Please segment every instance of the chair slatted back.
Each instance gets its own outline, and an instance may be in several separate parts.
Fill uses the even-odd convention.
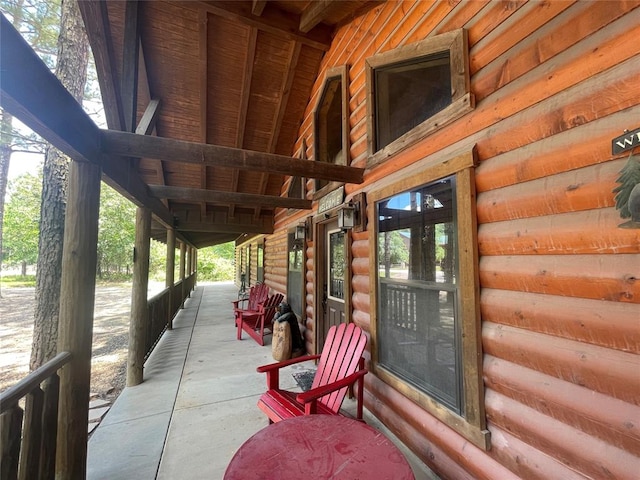
[[[264,283],[260,283],[251,287],[248,301],[247,310],[252,311],[258,311],[259,305],[264,303],[267,299],[269,292],[269,287]]]
[[[357,371],[359,362],[365,349],[367,338],[361,328],[352,323],[348,324],[342,323],[329,329],[313,383],[312,388],[328,384],[345,377]],[[321,398],[320,402],[336,413],[338,413],[348,388],[346,387]]]
[[[273,319],[277,311],[277,307],[282,301],[284,297],[282,293],[275,293],[270,297],[263,303],[264,313],[264,326],[266,327],[270,326]]]

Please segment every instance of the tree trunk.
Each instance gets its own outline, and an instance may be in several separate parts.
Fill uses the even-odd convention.
[[[36,285],[36,300],[33,341],[30,365],[32,371],[56,354],[57,346],[64,223],[69,165],[70,159],[50,145],[46,150],[43,172],[43,187],[41,204],[40,235]],[[56,75],[73,96],[81,103],[83,96],[86,78],[88,55],[88,43],[78,5],[76,0],[64,0],[62,4],[60,33],[58,39],[58,51]]]

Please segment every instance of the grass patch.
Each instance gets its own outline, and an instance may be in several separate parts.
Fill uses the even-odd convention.
[[[0,281],[3,287],[11,288],[28,287],[35,287],[36,283],[36,276],[34,275],[20,276],[22,275],[3,275],[0,279]]]

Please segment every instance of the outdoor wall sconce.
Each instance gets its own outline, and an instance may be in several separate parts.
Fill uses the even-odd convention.
[[[303,241],[305,240],[307,228],[306,223],[302,223],[298,224],[295,228],[294,235],[294,240],[299,241]]]
[[[342,230],[350,230],[355,226],[356,222],[356,205],[351,203],[346,204],[338,210],[338,227]]]
[[[366,230],[366,206],[364,193],[360,193],[355,195],[354,195],[350,202],[342,206],[338,211],[338,227],[344,231],[353,229],[356,232],[361,232]]]

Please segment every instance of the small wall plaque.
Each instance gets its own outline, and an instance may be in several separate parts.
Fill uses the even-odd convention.
[[[326,211],[330,210],[342,204],[344,200],[344,186],[343,186],[329,193],[320,199],[318,203],[318,213],[322,213]]]
[[[640,146],[640,128],[632,131],[628,131],[624,134],[612,140],[612,154],[615,155],[634,148]]]

